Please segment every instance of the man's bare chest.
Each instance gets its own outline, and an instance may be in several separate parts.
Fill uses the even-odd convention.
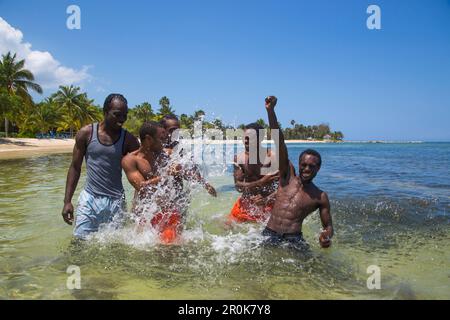
[[[283,205],[284,209],[289,211],[300,215],[305,216],[314,211],[319,207],[319,202],[316,195],[306,191],[301,188],[301,186],[293,185],[289,185],[279,190],[278,198]]]

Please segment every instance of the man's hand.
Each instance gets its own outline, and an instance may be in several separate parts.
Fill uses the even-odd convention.
[[[252,196],[251,195],[250,199],[255,205],[260,206],[265,206],[266,204],[266,198],[259,194],[256,195]]]
[[[319,238],[319,242],[322,248],[327,248],[331,246],[331,231],[329,230],[323,230],[320,234]]]
[[[214,187],[212,186],[208,183],[206,183],[205,186],[205,188],[210,195],[214,197],[217,197],[217,193]]]
[[[159,176],[155,176],[157,177],[154,177],[145,181],[141,184],[141,187],[145,187],[159,184],[162,180],[163,179]]]
[[[62,215],[64,220],[67,224],[72,225],[72,224],[74,220],[74,210],[73,206],[71,202],[69,202],[65,204],[62,211]]]
[[[158,185],[162,180],[163,179],[159,176],[157,176],[140,183],[140,187],[138,193],[140,197],[145,197],[150,193],[152,193],[156,191],[156,185]],[[137,184],[138,182],[134,183]]]
[[[277,103],[277,98],[274,96],[269,96],[265,98],[265,106],[267,110],[273,110],[275,107]]]
[[[262,183],[267,184],[265,183],[270,183],[278,179],[279,177],[279,172],[275,172],[277,173],[265,175],[261,180]]]

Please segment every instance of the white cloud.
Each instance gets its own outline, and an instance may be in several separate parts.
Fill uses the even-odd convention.
[[[0,16],[0,54],[4,54],[10,51],[17,54],[18,59],[25,59],[25,68],[29,69],[34,74],[36,82],[46,89],[55,88],[61,85],[79,84],[91,78],[88,72],[88,66],[84,66],[79,70],[64,66],[58,61],[47,51],[39,51],[31,49],[32,45],[23,41],[23,33],[19,30],[14,28]]]

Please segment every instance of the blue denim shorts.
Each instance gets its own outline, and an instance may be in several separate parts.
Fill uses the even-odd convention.
[[[117,198],[113,198],[93,195],[84,190],[82,190],[79,197],[76,212],[76,218],[74,231],[73,233],[76,238],[84,238],[91,233],[98,231],[100,225],[112,222],[115,217],[122,214],[126,208],[125,197]]]

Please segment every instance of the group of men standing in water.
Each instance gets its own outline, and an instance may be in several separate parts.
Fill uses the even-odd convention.
[[[121,94],[110,94],[103,105],[104,121],[83,127],[76,135],[72,161],[68,172],[62,217],[66,223],[71,224],[75,221],[74,236],[83,239],[90,234],[97,231],[101,224],[111,222],[114,217],[126,211],[122,174],[122,168],[135,191],[132,211],[138,218],[139,228],[155,228],[163,243],[174,243],[182,232],[186,210],[189,204],[188,196],[183,190],[183,180],[194,181],[202,185],[210,195],[217,197],[215,189],[202,176],[197,166],[189,159],[178,161],[183,155],[173,134],[181,126],[176,116],[168,115],[159,122],[145,122],[140,129],[139,140],[123,128],[128,112],[127,100]],[[307,247],[302,235],[302,221],[318,209],[323,228],[318,240],[322,247],[330,247],[333,230],[329,201],[326,193],[320,190],[312,181],[321,167],[321,156],[316,150],[308,149],[301,153],[299,160],[299,175],[289,160],[287,148],[275,114],[276,97],[270,96],[264,100],[271,130],[278,130],[278,137],[275,141],[276,152],[266,149],[262,145],[261,127],[254,123],[244,127],[244,151],[234,157],[234,180],[236,189],[242,194],[235,203],[227,219],[227,225],[246,222],[267,222],[263,233],[266,244],[279,245],[284,243],[302,248]],[[86,158],[87,178],[85,186],[80,194],[75,218],[72,200],[81,172],[82,162]],[[149,217],[145,214],[146,207],[138,204],[150,198],[159,209]],[[252,162],[250,143],[256,141],[257,160]],[[270,167],[275,163],[279,170],[263,175],[265,168]],[[170,192],[157,192],[169,188]]]

